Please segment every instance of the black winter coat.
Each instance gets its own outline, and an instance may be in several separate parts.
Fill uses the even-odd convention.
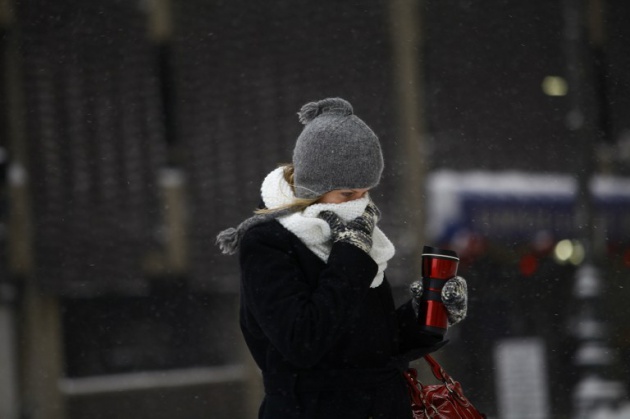
[[[440,339],[420,332],[410,302],[395,310],[390,287],[386,279],[380,287],[370,288],[378,266],[367,254],[350,244],[334,243],[327,263],[323,262],[294,235],[275,220],[252,227],[241,240],[240,261],[242,271],[240,321],[245,340],[263,375],[266,394],[258,417],[266,419],[321,418],[365,419],[370,418],[408,419],[412,417],[409,398],[401,372],[412,360],[438,348]]]

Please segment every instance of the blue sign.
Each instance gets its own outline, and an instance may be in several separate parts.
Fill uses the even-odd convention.
[[[575,183],[569,178],[555,178],[555,186],[550,188],[550,176],[518,175],[512,174],[508,182],[502,175],[490,174],[476,174],[477,178],[472,181],[470,175],[448,173],[446,178],[435,178],[441,174],[434,174],[429,183],[429,235],[436,241],[448,241],[462,229],[476,233],[488,239],[503,241],[528,240],[541,231],[546,231],[558,238],[568,238],[581,237],[589,226],[579,224],[576,217]],[[593,193],[593,215],[591,219],[596,234],[607,240],[628,240],[630,233],[630,180],[621,184],[629,188],[620,187],[618,178],[613,186],[601,182]]]

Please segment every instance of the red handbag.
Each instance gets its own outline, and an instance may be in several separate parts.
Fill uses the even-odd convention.
[[[475,408],[463,393],[460,383],[452,379],[439,364],[438,362],[429,355],[425,355],[424,358],[430,365],[434,376],[443,383],[441,384],[429,385],[424,385],[417,380],[417,371],[412,368],[408,369],[404,374],[408,385],[412,403],[413,419],[449,419],[453,418],[470,419],[481,419],[487,417]]]

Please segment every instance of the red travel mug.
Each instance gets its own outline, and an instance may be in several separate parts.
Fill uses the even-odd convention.
[[[456,276],[459,262],[459,258],[456,252],[452,251],[428,246],[424,246],[422,256],[422,273],[423,293],[421,297],[419,319],[421,329],[427,332],[441,336],[446,333],[448,326],[448,322],[447,313],[441,297],[441,292],[447,280]]]

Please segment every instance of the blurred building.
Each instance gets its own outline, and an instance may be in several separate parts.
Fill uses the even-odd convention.
[[[4,418],[252,418],[262,390],[238,332],[238,259],[221,255],[213,241],[219,230],[238,224],[258,205],[260,180],[278,164],[288,161],[300,128],[296,114],[302,104],[332,95],[347,98],[381,138],[386,160],[384,178],[374,197],[385,215],[385,230],[399,248],[389,276],[401,300],[407,283],[417,276],[418,247],[426,241],[457,247],[463,256],[462,273],[471,281],[471,316],[453,335],[444,355],[453,376],[461,378],[467,393],[487,413],[496,414],[496,396],[492,375],[491,342],[505,336],[541,336],[548,344],[547,362],[563,376],[550,375],[553,417],[566,417],[571,408],[573,340],[567,330],[574,266],[556,263],[551,252],[557,242],[573,235],[571,196],[559,193],[549,201],[507,201],[501,196],[462,196],[460,217],[443,224],[447,203],[430,212],[427,199],[443,202],[445,191],[435,181],[443,172],[469,179],[472,171],[483,171],[486,187],[505,177],[505,171],[518,171],[522,176],[545,174],[560,184],[582,169],[583,144],[574,142],[570,129],[570,93],[564,27],[568,2],[467,1],[257,2],[250,1],[154,0],[137,1],[9,0],[0,3],[1,36],[0,135],[0,337],[0,358],[14,361],[0,365],[0,416]],[[630,76],[626,70],[629,8],[619,0],[591,1],[583,38],[586,114],[597,166],[593,172],[627,182],[630,142]],[[609,283],[620,285],[630,265],[630,245],[624,233],[603,237]],[[630,355],[628,326],[616,327],[624,312],[609,313],[613,344],[627,360]],[[615,233],[627,232],[628,201],[623,197],[607,206],[607,214],[619,214]],[[627,287],[605,295],[611,306],[623,307]],[[505,228],[485,229],[477,221],[483,216],[494,226],[500,210]],[[561,311],[532,310],[532,299],[545,308],[561,306]],[[518,236],[507,234],[518,223]]]

